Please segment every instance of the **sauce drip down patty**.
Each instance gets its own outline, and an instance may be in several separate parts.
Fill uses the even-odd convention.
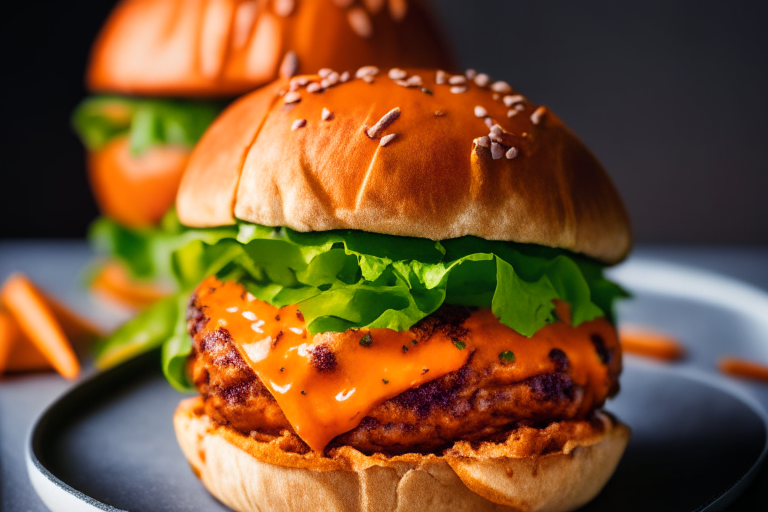
[[[189,363],[192,379],[204,398],[206,413],[215,421],[244,433],[278,434],[286,429],[295,433],[313,450],[322,451],[327,447],[349,445],[365,453],[437,452],[460,440],[476,441],[491,440],[520,425],[543,426],[554,421],[585,418],[618,390],[617,379],[621,369],[621,353],[614,327],[602,317],[575,327],[570,326],[567,303],[557,304],[558,319],[528,339],[500,323],[490,310],[446,305],[405,332],[382,329],[351,330],[341,333],[308,334],[300,310],[291,305],[279,310],[250,296],[242,285],[209,278],[200,285],[189,303],[187,328],[194,341]]]

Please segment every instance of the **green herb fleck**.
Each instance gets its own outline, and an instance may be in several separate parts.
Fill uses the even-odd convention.
[[[281,367],[280,370],[280,372],[283,372],[284,371],[284,367]]]
[[[302,395],[306,395],[306,391],[304,390],[302,390],[301,393]]]
[[[456,338],[452,338],[453,343],[456,347],[457,349],[462,350],[466,347],[466,344],[462,341]]]
[[[414,339],[415,340],[413,340],[410,342],[414,345],[418,344],[418,341]]]
[[[515,362],[516,360],[515,354],[511,351],[507,350],[508,351],[501,352],[499,355],[499,360],[500,360],[502,364],[510,364]]]
[[[433,95],[433,92],[429,89],[425,88],[421,88],[421,91],[429,95]]]
[[[422,373],[423,374],[425,374],[430,371],[429,370],[428,368],[423,368]]]
[[[382,381],[384,384],[388,384],[389,382],[388,380],[384,379],[382,379]]]
[[[405,345],[403,345],[402,348],[403,352],[407,352],[408,351],[408,347]]]
[[[371,346],[372,342],[372,335],[369,333],[365,333],[361,338],[359,342],[361,346],[367,347]]]

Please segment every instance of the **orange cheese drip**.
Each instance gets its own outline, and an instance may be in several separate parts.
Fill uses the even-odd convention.
[[[411,331],[398,332],[387,329],[365,329],[308,336],[303,318],[295,305],[278,309],[249,295],[241,284],[232,282],[222,283],[211,277],[198,287],[198,297],[209,320],[204,330],[213,331],[222,328],[229,332],[238,351],[272,394],[295,431],[312,449],[321,452],[333,438],[356,427],[373,408],[405,391],[460,369],[474,353],[473,366],[494,367],[492,377],[500,384],[518,382],[530,377],[556,371],[548,353],[555,347],[567,353],[570,366],[569,374],[576,384],[585,387],[587,393],[602,391],[603,397],[609,385],[607,371],[589,337],[596,332],[603,338],[608,349],[618,345],[613,327],[602,318],[573,328],[566,322],[558,322],[544,327],[531,338],[526,338],[500,323],[489,309],[474,311],[462,326],[470,331],[459,342],[438,330],[428,339],[414,343],[415,337]],[[322,346],[330,349],[334,362],[332,369],[317,349]],[[507,351],[514,352],[514,362],[498,365],[500,354]],[[558,305],[558,318],[567,318],[567,305]]]

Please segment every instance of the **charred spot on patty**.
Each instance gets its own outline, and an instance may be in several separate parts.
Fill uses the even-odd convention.
[[[573,381],[567,374],[561,373],[552,373],[548,374],[544,374],[532,377],[526,381],[534,395],[537,399],[544,402],[569,401],[573,399],[575,391]]]
[[[300,310],[297,309],[296,311],[296,315],[299,320],[303,322],[305,321],[304,317]]]
[[[597,353],[600,360],[603,364],[609,364],[611,359],[611,350],[607,348],[605,342],[603,338],[600,334],[595,333],[595,334],[590,335],[590,339]]]
[[[308,350],[311,355],[311,362],[314,368],[319,372],[330,372],[336,369],[337,363],[335,355],[331,349],[326,345],[319,345]]]
[[[398,405],[414,412],[420,417],[426,417],[432,409],[440,409],[445,410],[449,409],[456,396],[461,392],[465,385],[468,376],[470,372],[469,362],[456,371],[412,389],[407,390],[391,400]]]
[[[417,342],[427,340],[435,334],[439,332],[450,338],[460,338],[464,337],[468,334],[468,330],[463,327],[463,323],[468,319],[471,313],[469,308],[462,306],[443,304],[438,310],[421,320],[410,329],[414,334]]]
[[[199,332],[207,325],[209,318],[204,313],[204,306],[200,304],[199,298],[196,292],[194,293],[188,302],[185,316],[187,323],[187,330],[191,336],[195,336]]]
[[[554,347],[549,353],[548,357],[552,361],[557,372],[563,372],[567,371],[570,365],[566,354],[560,349]]]
[[[200,352],[206,352],[210,355],[214,365],[222,367],[232,366],[240,370],[253,372],[252,371],[235,347],[233,340],[229,332],[224,328],[220,327],[215,331],[205,333],[203,336],[195,338],[196,349]]]

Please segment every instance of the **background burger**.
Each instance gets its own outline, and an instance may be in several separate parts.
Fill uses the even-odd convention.
[[[95,225],[93,234],[108,251],[121,260],[135,278],[151,278],[168,274],[167,257],[168,242],[156,237],[181,231],[172,214],[158,227],[175,199],[178,184],[192,147],[228,99],[272,81],[282,72],[285,76],[332,67],[341,71],[325,80],[340,80],[344,70],[353,70],[367,62],[380,65],[451,66],[450,59],[419,2],[403,0],[356,2],[352,0],[122,0],[113,11],[93,46],[86,78],[87,85],[96,95],[85,100],[75,112],[73,122],[88,151],[87,165],[92,188],[105,219]],[[125,298],[155,300],[158,293],[128,289]],[[120,276],[108,273],[102,278],[119,288]]]
[[[625,292],[602,276],[604,267],[622,260],[631,248],[629,221],[617,192],[598,161],[554,114],[484,74],[451,75],[435,70],[379,70],[370,66],[358,69],[353,80],[320,90],[318,74],[278,81],[233,103],[211,126],[193,152],[177,198],[178,215],[192,240],[173,255],[182,292],[164,311],[152,309],[131,323],[135,333],[168,319],[162,364],[168,380],[179,389],[198,389],[200,396],[182,401],[175,415],[175,427],[182,450],[208,490],[236,510],[571,510],[594,498],[613,472],[629,439],[629,429],[599,408],[617,391],[622,358],[611,307]]]

